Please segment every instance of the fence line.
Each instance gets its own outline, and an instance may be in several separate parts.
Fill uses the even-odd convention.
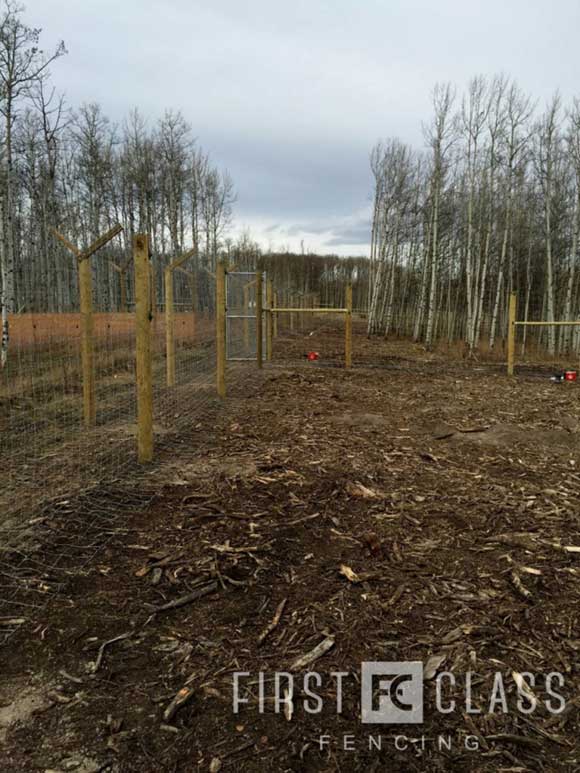
[[[119,231],[111,229],[83,252],[62,237],[77,266],[77,281],[87,287],[76,311],[64,314],[16,314],[9,317],[12,335],[7,366],[0,373],[0,463],[4,479],[0,491],[0,541],[13,530],[19,532],[47,502],[72,497],[113,477],[122,476],[139,462],[148,463],[163,450],[182,443],[182,433],[191,428],[191,417],[211,400],[225,396],[228,374],[238,380],[272,356],[273,341],[287,322],[293,334],[300,335],[301,318],[323,319],[333,312],[345,317],[345,363],[348,368],[352,360],[352,298],[347,289],[345,310],[317,307],[318,298],[275,287],[261,271],[236,271],[219,264],[215,274],[199,262],[186,269],[192,250],[175,257],[161,273],[154,272],[146,235],[135,235],[132,254],[116,271],[126,291],[121,294],[121,312],[104,311],[95,300],[90,257]],[[166,279],[159,297],[152,281],[154,275]],[[228,369],[228,360],[248,360],[249,370],[237,365]],[[177,271],[188,283],[176,283]]]
[[[159,450],[180,443],[180,434],[191,426],[191,416],[215,397],[216,348],[215,277],[204,265],[187,270],[187,285],[180,284],[179,303],[173,303],[173,315],[169,315],[173,345],[172,360],[173,383],[167,386],[167,309],[156,302],[151,281],[151,262],[143,237],[135,237],[135,254],[122,265],[125,289],[129,286],[135,297],[122,296],[122,307],[131,311],[106,312],[95,304],[95,292],[88,293],[82,308],[66,314],[14,314],[10,316],[11,339],[7,365],[0,372],[0,462],[3,480],[0,489],[0,545],[10,544],[47,502],[72,497],[112,477],[118,478],[135,465],[137,457],[144,463],[153,457],[152,439]],[[84,252],[66,244],[77,266],[76,277],[80,284],[91,255],[104,243],[109,232]],[[138,288],[128,270],[133,257]],[[183,268],[174,260],[173,273]],[[138,266],[147,265],[146,276]]]

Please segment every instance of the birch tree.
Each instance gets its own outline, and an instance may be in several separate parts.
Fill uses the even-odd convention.
[[[536,168],[543,195],[545,236],[545,284],[544,291],[546,302],[547,321],[555,322],[554,309],[553,221],[554,205],[554,196],[556,181],[556,173],[560,160],[562,138],[559,124],[561,101],[559,94],[555,94],[537,127],[536,148]],[[548,329],[548,350],[551,355],[555,355],[555,328],[551,325]]]
[[[432,170],[430,184],[430,194],[432,211],[431,226],[431,246],[429,258],[430,267],[429,272],[429,291],[428,312],[425,336],[425,344],[429,348],[432,344],[437,298],[437,280],[440,214],[441,199],[447,173],[449,152],[456,135],[456,126],[451,113],[455,97],[455,90],[450,83],[436,85],[433,94],[433,102],[434,116],[432,124],[426,131],[426,138],[432,153]]]
[[[39,48],[40,30],[26,26],[20,18],[24,8],[10,0],[6,0],[0,22],[0,110],[4,119],[4,174],[0,221],[3,229],[2,248],[0,259],[2,334],[0,348],[0,367],[6,366],[9,341],[9,325],[8,316],[15,308],[15,269],[16,261],[15,236],[15,193],[13,139],[13,130],[19,106],[30,97],[31,89],[53,61],[65,53],[64,43],[60,43],[52,53],[46,53]]]

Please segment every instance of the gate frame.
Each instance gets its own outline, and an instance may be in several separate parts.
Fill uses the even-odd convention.
[[[263,310],[267,315],[267,360],[272,360],[272,355],[274,324],[274,316],[281,313],[316,314],[324,313],[339,314],[345,314],[345,368],[350,369],[352,364],[352,283],[346,283],[345,294],[345,308],[313,307],[296,308],[280,307],[271,303]],[[271,301],[275,296],[273,286],[268,295]]]
[[[517,301],[517,294],[513,291],[510,295],[508,313],[508,331],[507,354],[507,376],[514,377],[515,351],[515,335],[516,327],[541,327],[580,326],[580,320],[570,321],[516,321]]]

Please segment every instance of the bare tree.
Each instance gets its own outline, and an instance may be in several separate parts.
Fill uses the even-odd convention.
[[[543,193],[545,229],[545,290],[547,321],[555,321],[554,312],[553,218],[554,210],[554,199],[557,171],[561,161],[562,141],[559,122],[560,118],[561,100],[559,94],[555,94],[537,127],[535,158],[538,177]],[[551,355],[555,355],[555,328],[551,325],[548,329],[548,350]]]
[[[432,343],[436,308],[437,292],[438,247],[440,219],[440,207],[442,194],[448,167],[449,151],[456,137],[456,125],[451,114],[456,92],[450,83],[436,85],[433,94],[434,119],[431,126],[426,129],[426,137],[432,153],[432,168],[430,184],[430,193],[432,213],[431,226],[430,275],[429,304],[425,337],[425,346],[430,347]]]
[[[9,0],[5,0],[4,11],[0,21],[0,81],[2,86],[0,107],[4,120],[4,191],[0,221],[3,228],[3,241],[0,263],[0,271],[2,286],[0,301],[2,308],[2,339],[0,347],[0,368],[6,365],[9,340],[8,314],[15,309],[15,263],[16,259],[14,225],[15,218],[13,136],[13,128],[20,102],[29,97],[31,89],[53,61],[65,53],[64,43],[60,43],[53,53],[47,54],[39,48],[40,30],[26,26],[21,18],[23,7]]]

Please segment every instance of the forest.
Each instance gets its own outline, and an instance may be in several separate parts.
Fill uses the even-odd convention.
[[[544,109],[506,75],[492,77],[474,76],[462,95],[451,83],[437,84],[433,91],[433,117],[423,125],[426,149],[419,151],[395,137],[376,144],[370,156],[374,187],[369,296],[369,333],[403,333],[430,346],[435,340],[463,340],[470,352],[484,345],[492,349],[507,324],[507,298],[512,291],[517,292],[521,320],[577,320],[580,305],[577,265],[580,223],[580,99],[565,107],[557,92]],[[555,327],[544,328],[542,342],[551,355],[579,345],[570,327],[562,327],[558,336]]]

